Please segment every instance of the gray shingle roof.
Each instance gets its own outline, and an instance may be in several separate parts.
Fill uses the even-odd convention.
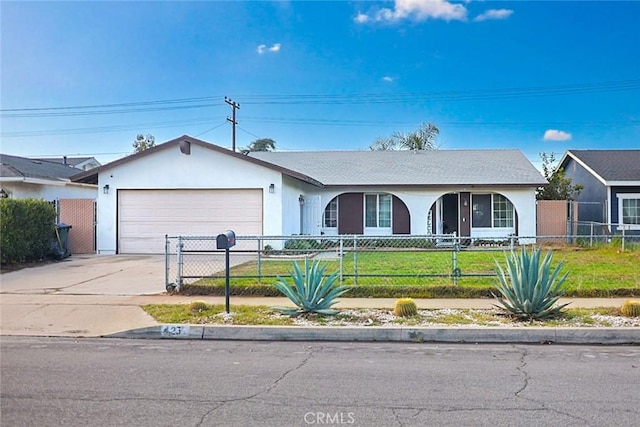
[[[580,160],[606,181],[640,181],[640,150],[569,150],[570,155]]]
[[[68,166],[57,163],[14,156],[4,154],[0,154],[0,177],[7,178],[23,177],[53,180],[67,180],[72,176],[78,174],[81,170]]]
[[[328,186],[359,185],[363,186],[382,185],[539,185],[547,183],[543,176],[519,150],[448,150],[410,151],[331,151],[309,152],[252,152],[250,156],[299,172],[319,181]]]
[[[93,157],[66,157],[66,164],[69,166],[75,167],[79,164],[95,158]],[[57,157],[53,158],[34,158],[33,160],[45,161],[53,163],[64,164],[65,160],[63,157]]]

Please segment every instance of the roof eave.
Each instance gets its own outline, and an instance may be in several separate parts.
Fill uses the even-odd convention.
[[[186,135],[182,136],[145,150],[114,161],[90,170],[75,175],[70,178],[72,181],[97,184],[99,174],[105,171],[139,158],[177,145],[186,141],[214,151],[240,159],[274,170],[278,171],[286,175],[322,188],[324,184],[304,174],[261,160],[239,153],[224,148]]]

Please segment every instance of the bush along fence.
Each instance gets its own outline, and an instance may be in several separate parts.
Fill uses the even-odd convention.
[[[30,199],[14,199],[2,198],[0,202],[0,251],[2,264],[17,263],[40,260],[50,255],[52,250],[52,242],[55,237],[55,227],[56,211],[54,206],[44,200]]]
[[[484,262],[477,262],[478,258],[502,256],[497,253],[514,248],[519,242],[515,237],[482,240],[477,242],[447,234],[424,236],[366,236],[356,235],[326,236],[237,236],[237,246],[230,251],[230,275],[235,285],[273,284],[279,277],[287,276],[292,268],[292,261],[303,261],[309,259],[322,261],[328,274],[338,271],[338,284],[350,286],[364,285],[375,286],[458,285],[459,281],[472,278],[479,284],[491,285],[496,275],[495,271]],[[166,236],[165,261],[166,266],[165,283],[168,291],[180,290],[185,284],[218,285],[225,282],[225,266],[224,251],[216,249],[216,236]]]

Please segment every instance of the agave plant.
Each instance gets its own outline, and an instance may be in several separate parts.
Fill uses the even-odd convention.
[[[293,265],[294,270],[289,272],[293,285],[290,284],[288,280],[280,277],[274,285],[279,291],[293,302],[298,308],[275,307],[277,310],[289,315],[297,315],[305,313],[317,313],[327,315],[337,314],[338,310],[330,308],[337,302],[336,298],[346,293],[349,289],[345,286],[334,286],[338,276],[338,271],[326,277],[325,278],[324,273],[326,266],[321,266],[318,261],[310,264],[305,258],[304,273],[295,261]]]
[[[567,304],[555,305],[565,292],[563,288],[568,272],[561,275],[563,263],[559,263],[552,272],[551,266],[552,252],[550,251],[542,258],[542,252],[540,248],[532,247],[530,253],[523,247],[519,253],[512,251],[509,256],[505,254],[506,266],[505,270],[496,260],[498,280],[495,288],[500,292],[500,296],[493,295],[504,308],[519,318],[532,320],[552,317],[558,314]]]

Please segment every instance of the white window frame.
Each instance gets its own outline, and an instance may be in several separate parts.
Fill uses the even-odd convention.
[[[337,229],[339,220],[338,214],[338,210],[339,198],[336,196],[327,204],[323,212],[322,220],[323,228],[330,229]],[[335,201],[335,226],[327,226],[326,223],[326,214],[330,207],[332,203],[334,203]]]
[[[471,194],[472,212],[472,219],[471,228],[474,230],[493,230],[495,229],[506,230],[515,228],[515,207],[509,198],[499,193],[477,193]],[[490,226],[483,227],[475,226],[473,222],[473,202],[474,197],[481,196],[486,196],[490,196]],[[497,196],[501,197],[507,201],[511,204],[511,219],[512,224],[508,226],[496,226],[497,218],[496,219],[495,200],[496,195]]]
[[[363,203],[364,203],[364,207],[363,217],[365,233],[368,234],[389,234],[392,232],[393,222],[393,198],[392,194],[386,193],[365,193]],[[376,210],[375,214],[376,218],[375,217],[376,222],[375,226],[367,226],[367,198],[375,195],[376,199],[375,206]],[[389,197],[389,227],[381,227],[379,226],[381,218],[381,197]]]
[[[640,230],[640,224],[630,224],[624,223],[623,210],[623,200],[636,199],[640,201],[640,193],[617,193],[618,203],[618,223],[626,230]]]

